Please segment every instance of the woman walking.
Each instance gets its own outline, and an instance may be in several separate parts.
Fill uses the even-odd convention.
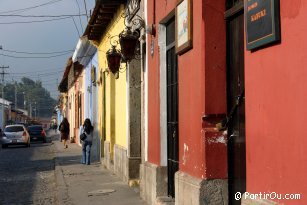
[[[61,132],[61,142],[63,139],[64,143],[64,149],[68,148],[67,141],[69,138],[70,129],[70,125],[67,119],[68,118],[64,118],[59,127],[59,131]]]
[[[86,118],[88,119],[85,119],[83,126],[82,125],[80,131],[80,135],[81,137],[83,133],[84,134],[86,135],[85,139],[83,139],[82,144],[82,156],[81,163],[84,164],[90,165],[90,154],[93,138],[93,129],[94,129],[91,123],[90,119]]]

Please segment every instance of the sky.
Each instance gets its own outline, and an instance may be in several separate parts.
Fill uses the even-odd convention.
[[[34,80],[41,80],[44,87],[49,90],[51,95],[54,99],[58,98],[57,84],[61,81],[67,60],[73,53],[78,41],[79,36],[83,34],[87,24],[87,16],[62,16],[65,15],[73,15],[86,14],[85,5],[86,1],[87,15],[90,16],[90,10],[94,9],[95,0],[5,0],[0,0],[0,66],[10,66],[4,71],[9,74],[5,75],[5,82],[10,82],[19,81],[23,77],[28,77]],[[49,16],[51,15],[57,17],[23,17],[26,16]],[[16,23],[18,22],[30,22],[32,23]],[[48,20],[44,22],[32,22],[34,21],[43,21]],[[21,17],[12,15],[24,15]]]

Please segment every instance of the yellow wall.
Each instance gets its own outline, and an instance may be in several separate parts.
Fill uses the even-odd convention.
[[[113,150],[114,144],[117,144],[126,148],[127,148],[127,141],[126,118],[126,93],[127,89],[126,84],[126,73],[125,64],[120,65],[123,69],[119,75],[119,79],[115,79],[114,75],[111,72],[103,74],[108,70],[108,67],[106,57],[106,52],[111,48],[110,41],[110,36],[117,36],[120,32],[124,30],[124,19],[120,16],[124,11],[124,6],[121,6],[107,30],[106,35],[103,36],[100,43],[98,47],[98,58],[101,78],[105,78],[99,86],[99,127],[105,127],[106,135],[106,141],[109,141],[111,144],[111,155],[113,154]],[[100,129],[101,136],[105,135],[104,134],[104,130]],[[104,124],[104,105],[105,107],[105,114],[106,118]],[[115,37],[111,40],[119,40]],[[105,94],[104,91],[104,86],[103,88],[105,82]],[[117,49],[120,49],[120,46],[118,45]]]

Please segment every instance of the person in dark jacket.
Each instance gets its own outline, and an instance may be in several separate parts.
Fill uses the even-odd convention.
[[[83,124],[84,125],[80,127],[80,135],[84,133],[86,136],[86,137],[82,142],[82,156],[81,163],[84,164],[90,165],[90,157],[91,149],[93,138],[93,132],[94,128],[91,123],[90,119],[86,118]]]
[[[64,142],[64,147],[65,149],[68,148],[67,141],[69,138],[70,129],[70,125],[67,119],[68,118],[64,118],[59,127],[59,130],[61,134],[61,140],[65,141]]]

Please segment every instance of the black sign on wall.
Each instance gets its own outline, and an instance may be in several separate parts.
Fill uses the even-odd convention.
[[[244,3],[245,22],[246,36],[246,44],[248,51],[280,40],[280,29],[279,4],[279,0],[245,0]]]

